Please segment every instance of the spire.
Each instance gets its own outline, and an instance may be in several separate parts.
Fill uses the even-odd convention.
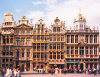
[[[74,23],[80,21],[80,20],[86,22],[86,20],[84,16],[82,16],[80,7],[79,9],[79,13],[77,17],[75,18],[74,19]]]

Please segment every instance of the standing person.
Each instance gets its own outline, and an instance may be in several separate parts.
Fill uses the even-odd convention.
[[[5,69],[3,68],[1,72],[2,73],[2,77],[6,76],[5,75]]]
[[[94,67],[94,75],[96,75],[96,69]]]
[[[21,77],[19,67],[17,70],[16,77]]]
[[[92,72],[90,68],[89,71],[90,76]]]
[[[9,73],[10,77],[12,77],[12,69],[9,69]]]
[[[58,75],[58,68],[55,68],[55,75]]]
[[[62,69],[60,67],[59,72],[60,76],[61,75]]]
[[[8,71],[10,71],[8,67],[5,75],[5,77],[10,77],[10,72]]]
[[[51,68],[51,73],[53,76],[53,68]]]
[[[17,70],[14,68],[13,71],[14,77],[16,77]]]

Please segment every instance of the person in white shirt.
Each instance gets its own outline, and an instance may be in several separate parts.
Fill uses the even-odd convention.
[[[9,73],[10,77],[12,77],[12,71],[13,70],[9,69]]]
[[[5,75],[5,77],[10,77],[10,71],[8,67]]]

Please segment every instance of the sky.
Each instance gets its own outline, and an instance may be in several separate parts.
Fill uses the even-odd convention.
[[[100,23],[100,0],[0,0],[0,23],[1,25],[4,17],[4,13],[8,12],[8,11],[12,12],[13,16],[14,16],[14,20],[18,23],[18,20],[21,19],[22,16],[26,16],[26,18],[30,20],[31,19],[33,20],[33,24],[34,26],[36,22],[41,18],[43,19],[47,27],[49,27],[51,23],[53,23],[55,18],[58,17],[61,21],[65,21],[67,29],[69,26],[73,27],[74,25],[73,23],[75,16],[76,18],[79,12],[79,9],[81,9],[82,16],[83,15],[86,19],[88,27],[89,25],[92,28],[94,25],[96,28],[99,27]]]

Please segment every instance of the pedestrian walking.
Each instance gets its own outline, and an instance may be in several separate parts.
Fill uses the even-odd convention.
[[[17,68],[17,70],[16,77],[21,77],[19,68]]]
[[[8,67],[5,75],[5,77],[10,77],[10,69]]]
[[[5,71],[4,67],[1,71],[2,77],[6,76],[5,75]]]

